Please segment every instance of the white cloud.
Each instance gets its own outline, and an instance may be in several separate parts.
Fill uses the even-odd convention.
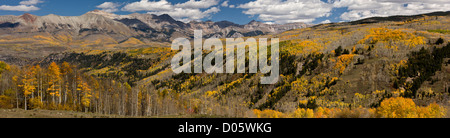
[[[179,3],[175,5],[175,7],[182,8],[197,9],[201,9],[208,8],[213,6],[218,5],[219,1],[217,0],[202,0],[198,1],[194,0],[190,0],[184,3]]]
[[[448,11],[450,6],[450,2],[447,0],[412,0],[408,1],[400,0],[338,0],[333,3],[333,7],[338,8],[347,7],[349,11],[343,13],[340,17],[341,19],[346,21],[355,20],[372,17],[383,17],[395,15],[411,15],[427,13],[438,11]]]
[[[379,17],[383,17],[395,15],[413,15],[441,11],[448,11],[450,6],[450,0],[407,0],[409,1],[401,0],[329,0],[326,2],[319,0],[250,0],[252,1],[236,6],[245,10],[243,13],[252,16],[257,16],[260,21],[279,23],[302,22],[310,23],[321,17],[327,17],[331,15],[334,8],[345,8],[349,10],[340,15],[339,19],[346,21],[356,20],[364,18],[379,16]]]
[[[229,5],[229,8],[235,8],[235,5]]]
[[[99,5],[95,7],[100,8],[104,11],[109,12],[114,12],[118,11],[118,6],[119,8],[120,4],[112,2],[105,2],[100,5]]]
[[[331,23],[331,21],[329,20],[325,20],[319,23],[324,24]]]
[[[1,5],[0,8],[0,10],[15,11],[32,11],[39,10],[39,8],[32,5],[19,5],[15,6],[5,5]]]
[[[331,13],[333,6],[331,3],[327,3],[319,0],[256,0],[243,4],[239,5],[238,8],[245,9],[243,13],[254,16],[257,15],[260,20],[268,22],[274,22],[280,24],[284,23],[301,22],[309,23],[313,22],[316,18],[323,17],[328,17]]]
[[[124,11],[134,12],[139,11],[147,11],[148,14],[157,14],[155,15],[167,14],[174,18],[174,19],[179,20],[184,22],[188,22],[194,20],[200,20],[206,18],[210,18],[212,14],[215,14],[221,10],[215,6],[219,4],[219,0],[202,0],[198,1],[194,0],[190,0],[186,2],[173,4],[166,0],[152,1],[145,0],[141,0],[141,1],[130,3],[124,6],[122,9]]]
[[[44,1],[36,0],[28,0],[26,1],[22,1],[18,4],[25,5],[35,5],[39,3],[42,3]]]
[[[41,9],[35,6],[35,5],[39,3],[41,3],[44,1],[36,0],[25,0],[27,1],[22,1],[18,3],[21,5],[13,5],[15,6],[7,5],[0,5],[0,10],[15,11],[24,11],[26,12],[31,11],[35,11]]]
[[[228,3],[230,1],[225,1],[220,5],[223,7],[228,7],[229,6]]]
[[[174,8],[172,4],[165,0],[155,1],[141,0],[141,1],[128,4],[123,7],[122,10],[131,12],[142,11],[162,11],[169,10]]]

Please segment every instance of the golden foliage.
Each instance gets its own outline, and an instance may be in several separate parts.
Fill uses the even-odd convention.
[[[262,111],[255,109],[254,108],[253,112],[257,118],[283,118],[284,116],[284,114],[278,111],[272,110],[267,109]]]
[[[90,106],[91,100],[92,95],[91,90],[86,82],[79,82],[77,88],[78,91],[81,91],[82,96],[81,101],[83,105],[83,106],[88,107]]]
[[[42,44],[53,45],[60,45],[60,43],[54,38],[50,36],[36,35],[32,37],[34,38],[34,39],[38,41],[38,43]]]
[[[437,118],[444,117],[446,113],[446,109],[434,103],[429,105],[425,107],[416,106],[412,99],[405,98],[399,97],[394,98],[390,98],[381,102],[380,107],[376,108],[364,108],[361,106],[350,109],[351,108],[334,108],[318,107],[316,110],[299,108],[292,112],[287,113],[283,113],[278,111],[272,110],[265,110],[261,111],[256,109],[253,110],[253,112],[257,118],[283,118],[287,117],[292,118],[374,118],[378,117],[393,118]],[[363,94],[358,96],[364,96]]]
[[[48,91],[50,95],[55,96],[60,96],[60,91],[58,83],[59,82],[61,78],[61,74],[59,66],[54,62],[52,62],[48,68],[48,74],[49,78],[48,85],[51,87],[48,87],[47,91]]]
[[[9,71],[10,70],[10,66],[6,63],[2,61],[0,61],[0,76],[1,78],[1,74],[5,71]]]
[[[377,113],[379,114],[383,117],[390,118],[435,118],[442,117],[444,116],[446,112],[445,108],[438,106],[440,105],[434,104],[430,104],[429,106],[425,107],[420,107],[415,104],[412,99],[399,97],[395,97],[397,98],[390,98],[381,102],[380,107],[377,108]]]
[[[377,117],[375,109],[371,109],[365,108],[360,107],[352,109],[346,108],[328,108],[320,107],[315,110],[309,109],[299,108],[292,112],[288,113],[284,113],[273,110],[265,110],[261,111],[256,109],[253,110],[254,115],[258,118],[373,118]]]
[[[399,75],[398,72],[399,74],[398,70],[403,67],[406,67],[407,65],[407,60],[402,60],[398,63],[395,63],[390,65],[390,69],[391,73],[393,76],[397,76]]]
[[[338,69],[340,74],[342,74],[345,70],[348,65],[353,61],[353,57],[356,55],[353,54],[347,54],[339,56],[334,67],[334,69]]]
[[[35,83],[36,85],[36,78],[32,76],[36,73],[32,70],[28,70],[24,72],[22,81],[23,85],[18,85],[23,88],[24,93],[25,97],[26,97],[31,94],[33,93],[36,88]]]
[[[124,42],[120,43],[122,44],[131,45],[136,45],[145,44],[143,42],[133,37],[130,38]]]
[[[298,109],[294,111],[290,117],[295,118],[312,118],[314,117],[314,113],[312,109],[310,109],[298,108]]]
[[[304,54],[315,53],[319,52],[324,49],[324,46],[315,41],[307,40],[290,40],[286,41],[280,45],[281,49],[282,52],[286,52],[290,54],[291,55],[299,55]]]
[[[0,108],[8,109],[13,108],[12,100],[14,100],[10,97],[5,95],[0,95]]]
[[[229,83],[227,83],[221,86],[219,86],[218,91],[221,93],[227,91],[236,87],[236,85],[241,84],[248,75],[249,74],[245,74],[244,76],[236,80]]]
[[[371,44],[382,43],[384,44],[386,48],[393,49],[398,49],[398,46],[402,44],[410,47],[411,48],[416,47],[414,46],[425,44],[424,37],[420,36],[417,36],[412,33],[406,32],[401,29],[397,29],[379,28],[372,28],[369,30],[369,34],[359,41],[358,43],[363,44],[367,42]]]
[[[414,117],[414,114],[416,106],[412,99],[406,98],[398,97],[396,98],[391,98],[383,101],[380,105],[377,112],[384,117],[391,118],[410,118]]]
[[[38,108],[42,109],[45,108],[44,105],[44,103],[40,101],[41,97],[39,96],[37,97],[31,98],[30,101],[30,106],[34,109]]]

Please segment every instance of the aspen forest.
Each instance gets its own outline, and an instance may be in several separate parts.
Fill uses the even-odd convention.
[[[101,41],[74,41],[71,36],[44,33],[25,39],[31,42],[67,49],[60,52],[52,52],[42,57],[1,59],[0,64],[0,109],[71,111],[104,115],[118,115],[128,117],[235,117],[258,118],[449,118],[450,100],[450,15],[446,15],[425,15],[410,17],[399,20],[388,17],[375,21],[361,21],[321,24],[299,29],[293,29],[277,34],[258,35],[254,38],[280,38],[280,77],[278,83],[271,85],[260,85],[261,73],[210,74],[204,73],[199,74],[173,73],[170,64],[171,59],[178,51],[170,49],[170,44],[166,42],[147,42],[138,37],[114,42]],[[25,44],[17,44],[25,38],[15,38],[0,36],[0,47],[16,45],[15,50],[28,50]],[[212,52],[204,49],[204,53]]]

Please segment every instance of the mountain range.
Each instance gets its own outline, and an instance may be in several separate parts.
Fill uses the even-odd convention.
[[[118,15],[99,10],[94,10],[80,16],[60,16],[52,14],[44,16],[37,16],[27,13],[20,16],[14,16],[10,15],[4,16],[0,16],[0,34],[23,34],[21,35],[40,33],[48,33],[52,35],[64,34],[69,35],[72,39],[79,40],[87,39],[86,37],[92,35],[102,35],[112,38],[117,41],[124,41],[132,37],[139,39],[141,41],[170,41],[179,37],[193,37],[193,30],[202,30],[205,37],[227,38],[230,37],[235,38],[261,35],[278,33],[293,29],[304,28],[309,26],[304,23],[292,23],[280,25],[278,24],[267,24],[256,21],[252,21],[248,24],[242,25],[237,24],[227,21],[214,22],[210,21],[192,21],[188,23],[181,22],[174,19],[170,16],[166,14],[159,15],[149,14],[143,14],[135,13],[127,15]]]
[[[450,11],[407,16],[375,17],[348,22],[322,24],[300,29],[294,29],[310,25],[300,23],[280,25],[263,23],[255,21],[242,25],[226,21],[216,22],[180,22],[167,15],[138,14],[118,15],[96,10],[80,16],[59,16],[55,15],[39,16],[28,14],[17,16],[0,16],[0,84],[0,107],[34,109],[65,110],[134,116],[181,117],[188,115],[201,115],[201,117],[260,117],[265,118],[288,117],[346,118],[405,117],[449,117],[450,97]],[[231,74],[217,73],[185,73],[175,74],[171,67],[173,57],[178,53],[169,47],[171,39],[178,37],[192,38],[193,29],[202,29],[205,38],[212,37],[235,37],[250,36],[279,38],[280,57],[279,61],[279,81],[272,85],[264,85],[260,83],[264,73],[235,73]],[[203,53],[202,58],[209,56]]]

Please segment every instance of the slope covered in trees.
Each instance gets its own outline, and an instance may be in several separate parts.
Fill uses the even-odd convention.
[[[450,29],[450,16],[422,16],[412,19],[396,21],[378,22],[370,24],[328,24],[307,28],[287,31],[270,37],[280,38],[280,79],[275,85],[260,85],[261,73],[229,74],[174,74],[170,68],[171,57],[178,52],[166,47],[150,47],[105,51],[94,50],[88,51],[77,51],[53,54],[31,65],[21,66],[0,62],[0,108],[67,110],[132,116],[201,115],[233,117],[315,117],[319,118],[338,117],[448,117],[450,86],[450,56],[450,35],[444,31]],[[249,59],[245,58],[247,65]]]

